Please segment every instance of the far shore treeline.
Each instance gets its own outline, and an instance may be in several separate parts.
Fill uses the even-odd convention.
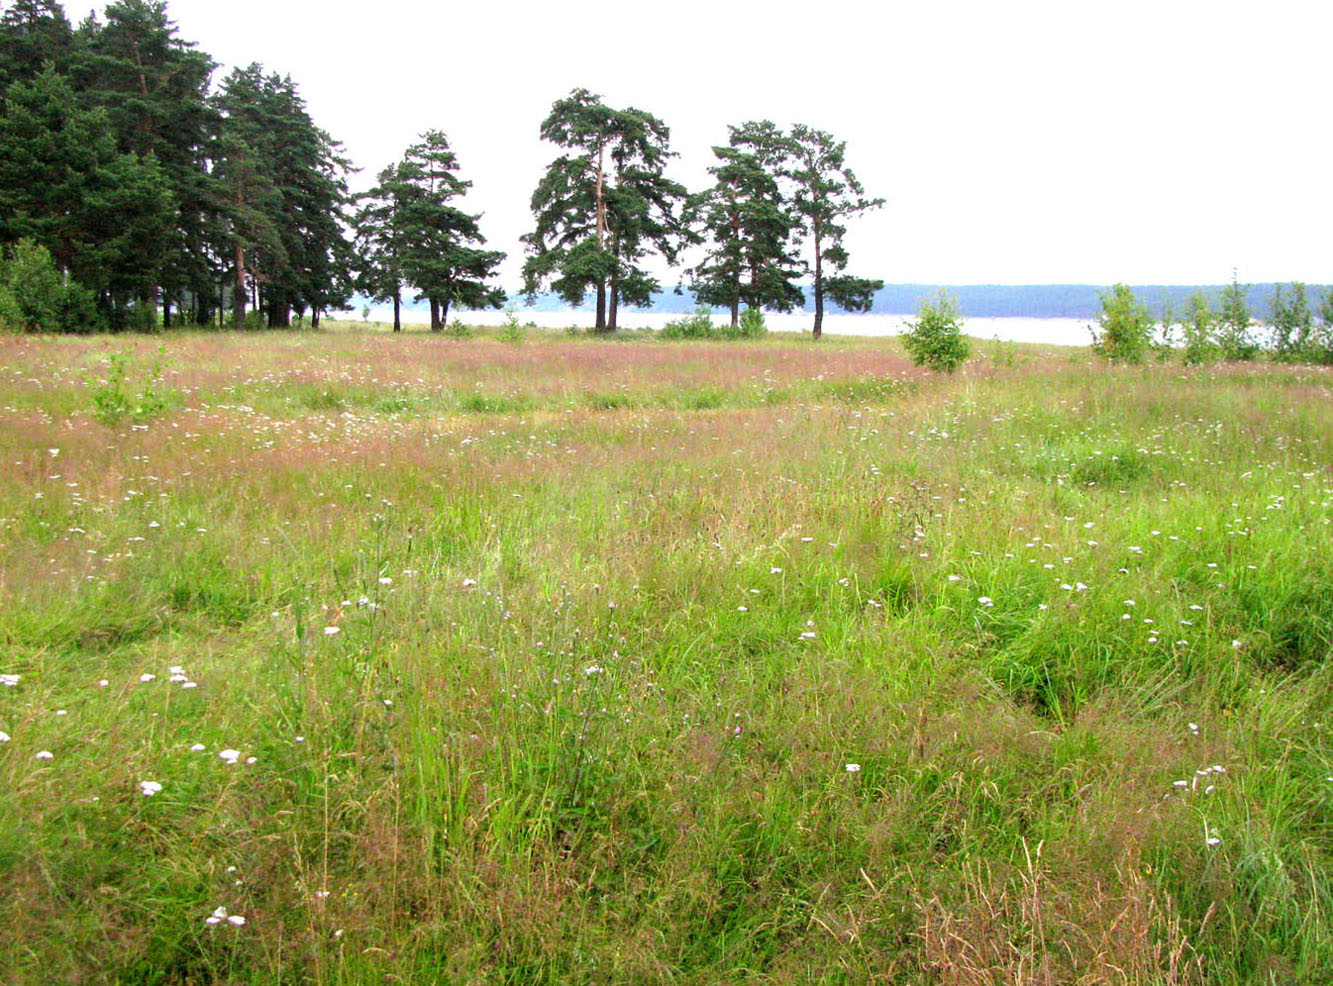
[[[445,131],[430,127],[360,195],[348,191],[349,163],[338,141],[311,120],[294,80],[253,63],[215,80],[217,65],[207,53],[179,37],[163,0],[118,0],[73,26],[56,0],[8,0],[0,8],[0,331],[120,331],[182,326],[270,328],[309,323],[367,300],[393,305],[395,330],[403,304],[428,304],[432,330],[443,330],[452,309],[500,308],[511,299],[495,280],[505,252],[488,248],[479,215],[466,210],[467,181]],[[700,304],[762,328],[762,311],[809,311],[818,338],[827,307],[850,312],[904,313],[937,292],[935,286],[896,285],[850,273],[844,238],[849,220],[884,204],[868,195],[845,160],[845,143],[811,125],[748,121],[729,127],[725,144],[712,148],[711,187],[691,191],[668,176],[670,129],[646,109],[608,106],[598,94],[579,88],[553,103],[539,133],[559,151],[530,195],[533,229],[523,236],[523,295],[530,301],[589,306],[595,329],[614,332],[622,307],[674,310]],[[1134,296],[1167,328],[1187,309],[1225,307],[1229,291],[1271,324],[1289,321],[1288,338],[1328,339],[1333,294],[1298,284],[1245,288],[1233,278],[1228,289],[1134,288]],[[972,316],[1091,317],[1113,296],[1092,285],[954,288],[959,310]],[[653,272],[673,268],[677,284],[662,285]]]

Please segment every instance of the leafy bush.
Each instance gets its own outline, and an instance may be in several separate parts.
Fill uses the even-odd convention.
[[[462,339],[469,338],[473,335],[471,327],[457,319],[446,324],[442,331],[444,335],[456,339]]]
[[[13,332],[51,332],[67,330],[67,325],[63,317],[66,304],[65,278],[55,265],[50,254],[45,247],[25,237],[10,246],[0,260],[0,328]]]
[[[711,308],[700,304],[693,313],[682,319],[668,321],[661,331],[661,337],[671,339],[704,339],[712,337],[714,333]]]
[[[1184,347],[1183,358],[1187,365],[1205,365],[1216,361],[1221,353],[1216,339],[1216,325],[1217,317],[1204,293],[1197,289],[1190,298],[1181,324],[1184,338]]]
[[[1223,358],[1230,360],[1252,360],[1258,355],[1260,348],[1251,333],[1252,318],[1247,303],[1248,288],[1238,283],[1236,273],[1233,269],[1232,283],[1223,289],[1221,306],[1218,322],[1219,329],[1218,340]]]
[[[505,321],[500,336],[502,341],[513,344],[518,344],[523,342],[526,335],[526,330],[517,318],[516,309],[511,305],[505,308]]]
[[[956,299],[948,292],[941,289],[935,301],[925,300],[920,304],[917,321],[908,323],[908,332],[904,339],[904,344],[914,363],[919,366],[924,365],[937,372],[953,372],[966,361],[970,354],[970,344],[963,334],[963,319]]]
[[[142,388],[137,397],[126,391],[127,371],[130,361],[130,353],[114,353],[109,356],[106,379],[99,381],[84,379],[89,389],[95,419],[109,428],[115,428],[128,414],[136,424],[161,413],[167,408],[167,395],[160,390],[163,373],[164,347],[159,347],[158,356],[143,379]]]
[[[1102,312],[1098,318],[1098,326],[1092,329],[1094,351],[1113,362],[1142,363],[1149,349],[1154,322],[1146,307],[1138,301],[1127,284],[1118,283],[1109,292],[1101,293]]]
[[[765,336],[768,331],[762,309],[755,307],[748,307],[740,313],[738,328],[734,334],[741,338],[755,338]]]

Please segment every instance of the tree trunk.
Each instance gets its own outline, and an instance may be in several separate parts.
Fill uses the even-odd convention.
[[[235,327],[239,329],[243,327],[245,319],[247,295],[245,283],[244,262],[244,250],[243,243],[238,239],[235,245],[235,254],[236,276],[233,302],[235,313]]]
[[[394,316],[393,327],[393,332],[401,332],[401,291],[395,290],[393,297]]]
[[[605,281],[599,281],[597,285],[596,319],[595,324],[595,329],[600,332],[606,331],[606,312],[607,294]]]
[[[171,328],[171,317],[172,307],[170,301],[164,299],[162,304],[163,318],[163,330]]]
[[[318,307],[311,309],[311,325],[312,329],[318,329],[320,321],[321,311]]]
[[[450,298],[446,296],[441,307],[441,329],[447,328],[447,323],[450,305]]]
[[[815,316],[813,332],[813,338],[818,339],[822,336],[823,298],[822,264],[821,249],[821,238],[818,226],[816,226],[814,241],[815,257],[814,286],[815,308]]]
[[[616,331],[617,327],[619,288],[617,283],[613,280],[610,290],[608,321],[608,331]]]
[[[429,299],[430,305],[430,317],[431,331],[438,332],[442,330],[443,326],[440,320],[440,308],[438,298],[433,296]]]
[[[730,325],[733,330],[737,329],[739,316],[739,292],[732,296],[730,307]]]

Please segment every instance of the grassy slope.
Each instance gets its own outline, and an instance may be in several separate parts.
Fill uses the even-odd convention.
[[[1298,368],[1106,370],[1077,353],[1002,348],[948,380],[913,371],[889,344],[859,339],[690,346],[530,336],[525,344],[351,333],[166,337],[168,412],[137,426],[96,424],[84,381],[110,352],[131,349],[131,384],[151,362],[156,340],[0,338],[0,672],[22,676],[0,692],[0,882],[0,980],[21,983],[679,982],[1116,983],[1316,981],[1333,963],[1330,921],[1333,500],[1331,375]],[[218,905],[247,923],[204,923]]]

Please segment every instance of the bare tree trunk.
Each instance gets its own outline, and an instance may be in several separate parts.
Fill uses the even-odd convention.
[[[235,328],[242,328],[245,320],[247,293],[245,283],[244,250],[242,242],[238,239],[235,246],[235,254],[236,276],[233,301],[235,313]]]
[[[393,332],[401,332],[401,292],[396,289],[393,296],[394,310]]]
[[[439,305],[439,300],[435,297],[429,298],[430,304],[431,331],[436,332],[443,330],[443,326],[440,320]]]
[[[814,287],[815,305],[815,317],[813,331],[813,338],[818,339],[822,336],[823,298],[823,291],[821,245],[821,237],[819,229],[816,224],[814,241],[815,255]]]
[[[598,331],[606,331],[606,306],[607,298],[606,285],[604,281],[599,281],[597,285],[597,296],[595,329]]]

